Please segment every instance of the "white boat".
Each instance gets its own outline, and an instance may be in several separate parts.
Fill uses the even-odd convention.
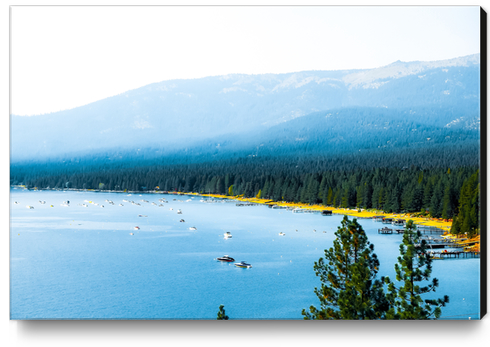
[[[225,239],[232,238],[232,236],[230,232],[226,232],[225,231],[224,236]]]
[[[182,211],[179,209],[177,212],[177,214],[182,214]]]
[[[190,227],[189,230],[197,230],[197,228],[195,227]]]
[[[134,235],[134,233],[130,233],[130,235]]]
[[[29,209],[34,209],[34,207],[29,205],[25,206]]]
[[[286,234],[282,232],[280,232],[279,235],[281,236],[285,236]]]
[[[238,263],[233,264],[236,266],[242,268],[252,268],[252,265],[245,262],[246,261],[242,261]]]
[[[135,225],[134,230],[140,230],[140,227],[136,226]]]

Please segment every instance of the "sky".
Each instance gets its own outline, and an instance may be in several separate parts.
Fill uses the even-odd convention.
[[[161,7],[99,6],[20,6],[11,8],[10,115],[38,115],[77,107],[153,83],[165,80],[196,78],[237,73],[249,74],[280,73],[309,70],[330,70],[376,68],[397,61],[428,61],[445,59],[479,53],[479,6],[411,7],[276,6],[165,6]]]

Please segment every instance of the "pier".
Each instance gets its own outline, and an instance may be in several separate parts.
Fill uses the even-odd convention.
[[[391,228],[383,227],[385,228],[378,229],[378,233],[381,234],[393,234],[393,229],[389,229]]]
[[[296,208],[291,211],[294,213],[319,213],[322,211],[307,209]]]
[[[415,225],[417,226],[417,231],[419,231],[424,234],[430,233],[429,234],[435,233],[438,234],[443,234],[444,232],[444,230],[435,227],[429,226],[419,225]]]
[[[431,255],[432,259],[436,259],[457,258],[480,258],[480,252],[468,251],[442,251],[438,252],[434,251],[430,251],[426,253],[430,255]]]

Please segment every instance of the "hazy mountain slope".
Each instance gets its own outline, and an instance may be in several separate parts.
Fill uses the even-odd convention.
[[[303,117],[314,112],[356,106],[390,108],[423,107],[434,110],[451,107],[461,110],[476,110],[479,104],[479,88],[480,54],[437,62],[398,62],[377,69],[336,71],[312,71],[284,74],[246,75],[231,75],[188,80],[177,80],[160,82],[74,109],[41,116],[25,117],[11,116],[11,161],[33,158],[43,158],[61,155],[69,156],[73,153],[85,153],[153,147],[157,147],[164,151],[192,146],[196,142],[221,136],[258,133],[279,124],[295,120],[295,126],[300,126]],[[464,126],[468,121],[463,112],[455,112],[444,115],[435,112],[429,122],[435,125]],[[339,123],[339,131],[350,126],[336,117],[330,121]],[[407,121],[417,120],[418,115],[409,111],[404,116]],[[471,117],[474,127],[478,127],[479,118],[472,113]],[[365,126],[357,122],[355,126]]]

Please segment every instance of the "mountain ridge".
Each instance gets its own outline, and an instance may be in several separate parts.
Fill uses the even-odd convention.
[[[458,124],[457,120],[464,116],[464,107],[471,109],[479,106],[479,69],[480,54],[468,56],[433,62],[395,62],[382,68],[326,71],[305,71],[292,73],[251,75],[237,74],[186,80],[174,80],[158,82],[69,110],[38,116],[28,117],[11,115],[11,160],[65,156],[75,152],[99,152],[117,148],[137,148],[150,146],[181,147],[182,142],[192,143],[227,135],[231,136],[260,131],[316,112],[347,107],[402,108],[412,107],[455,108],[462,110],[451,119],[445,119],[446,124]]]

